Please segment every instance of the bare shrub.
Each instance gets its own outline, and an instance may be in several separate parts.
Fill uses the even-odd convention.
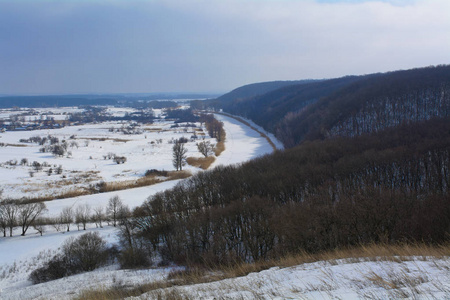
[[[127,160],[127,158],[123,156],[115,156],[113,159],[113,161],[117,163],[118,164],[122,164],[126,162]]]
[[[73,237],[68,239],[63,245],[62,250],[64,256],[70,266],[70,269],[75,272],[80,271],[91,271],[107,262],[107,249],[106,242],[100,236],[98,232],[88,232],[76,238]]]
[[[56,255],[42,267],[35,270],[30,274],[29,279],[35,284],[45,282],[78,273],[87,271],[91,271],[105,264],[108,259],[108,248],[105,241],[100,236],[97,232],[90,232],[82,235],[77,238],[74,237],[70,238],[63,244],[61,253]]]

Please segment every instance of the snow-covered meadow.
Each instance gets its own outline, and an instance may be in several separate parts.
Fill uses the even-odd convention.
[[[101,181],[110,182],[137,179],[144,176],[147,169],[173,170],[172,161],[172,144],[174,140],[183,137],[189,139],[196,133],[198,137],[211,140],[204,132],[199,123],[194,125],[199,127],[175,127],[173,122],[162,121],[157,123],[137,127],[135,134],[123,134],[121,130],[129,124],[114,122],[76,126],[70,126],[59,129],[54,129],[31,131],[8,131],[0,134],[0,140],[5,146],[0,148],[0,178],[3,187],[4,197],[16,198],[29,197],[43,197],[53,194],[62,194],[66,189],[85,188]],[[62,156],[56,156],[49,152],[44,153],[39,151],[43,146],[36,143],[19,142],[37,136],[42,138],[50,136],[66,142],[68,146],[67,153]],[[196,140],[191,140],[185,146],[188,150],[187,156],[201,157],[196,146]],[[112,160],[114,155],[127,158],[126,163],[118,164]],[[44,167],[38,172],[33,165],[35,161]],[[57,167],[62,167],[62,173],[56,174]],[[189,170],[196,171],[193,167],[186,166]]]
[[[213,141],[207,134],[207,130],[198,123],[193,127],[174,127],[174,122],[161,120],[152,124],[144,125],[139,128],[142,132],[126,136],[118,130],[124,125],[116,122],[76,126],[36,131],[14,131],[1,133],[0,141],[8,146],[0,147],[0,179],[2,183],[3,197],[15,198],[43,196],[64,191],[75,186],[85,187],[100,181],[115,181],[135,179],[143,176],[147,169],[172,170],[172,141],[181,137],[191,138],[195,130],[197,137]],[[46,231],[42,237],[30,228],[25,236],[20,236],[19,229],[15,229],[14,237],[0,238],[0,299],[21,299],[38,297],[53,298],[52,293],[58,293],[53,299],[58,299],[62,294],[71,295],[80,288],[80,282],[68,286],[68,290],[61,290],[52,283],[46,283],[33,286],[27,278],[31,271],[41,265],[55,254],[67,238],[85,233],[74,228],[69,232],[63,233],[50,226],[46,226]],[[238,121],[218,114],[217,119],[223,122],[227,137],[224,151],[216,158],[214,165],[237,164],[274,151],[261,135]],[[154,185],[106,193],[88,195],[45,202],[47,210],[43,216],[56,216],[66,207],[74,207],[88,203],[91,207],[106,206],[110,198],[116,195],[127,205],[132,208],[141,204],[151,195],[174,186],[179,180],[161,182]],[[69,148],[70,156],[56,157],[50,153],[40,153],[38,144],[22,143],[18,141],[39,135],[56,137],[60,140],[74,141],[79,145]],[[76,278],[80,280],[89,279],[82,285],[86,288],[108,283],[113,278],[136,281],[128,272],[116,270],[117,266],[91,273],[99,282],[93,280],[88,273],[65,280]],[[34,161],[45,162],[48,168],[62,165],[63,174],[49,174],[45,171],[35,172],[31,178],[32,166],[19,164],[23,157],[30,163]],[[113,244],[117,239],[114,227],[106,226],[102,229],[98,228],[93,224],[89,224],[87,231],[98,231],[104,239]],[[186,144],[188,151],[187,156],[201,157],[194,139]],[[109,153],[127,157],[126,163],[120,165],[103,157]],[[142,282],[142,272],[162,278],[170,269],[141,271],[138,276]],[[112,109],[115,114],[120,115],[132,110]],[[192,174],[201,170],[187,165],[185,166]],[[11,166],[7,161],[18,161]]]

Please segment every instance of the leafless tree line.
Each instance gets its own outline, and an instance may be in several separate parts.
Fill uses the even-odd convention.
[[[115,227],[124,219],[130,215],[129,209],[117,195],[110,198],[107,207],[99,206],[92,207],[88,204],[83,204],[76,206],[68,206],[62,209],[59,215],[55,217],[45,217],[46,207],[44,203],[24,203],[7,199],[0,200],[0,227],[4,237],[8,236],[12,237],[14,233],[14,228],[20,228],[23,237],[31,226],[41,235],[45,233],[47,226],[51,226],[57,231],[69,231],[75,225],[78,230],[86,230],[89,223],[95,224],[96,228],[103,228],[105,223]]]

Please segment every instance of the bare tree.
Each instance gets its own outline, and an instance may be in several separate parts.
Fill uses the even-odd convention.
[[[116,195],[112,197],[109,200],[107,208],[107,213],[108,217],[112,220],[114,228],[115,227],[116,227],[119,215],[120,212],[123,207],[123,204],[119,196]]]
[[[102,223],[102,221],[105,217],[103,210],[104,210],[102,206],[98,206],[93,208],[94,212],[92,216],[92,221],[96,224],[96,228],[97,227],[103,228]]]
[[[3,203],[4,202],[0,202],[0,227],[3,233],[3,236],[6,237],[7,230],[8,228],[8,224],[6,216],[5,207]]]
[[[89,205],[87,204],[83,204],[85,205],[78,205],[75,211],[75,221],[78,227],[78,231],[79,229],[79,225],[82,224],[83,226],[83,230],[86,230],[86,225],[88,222],[90,218],[90,211],[91,209]]]
[[[21,235],[24,236],[29,227],[34,221],[46,208],[44,203],[40,202],[38,203],[32,203],[22,204],[18,205],[18,225],[22,227],[22,231]]]
[[[199,143],[197,143],[197,147],[200,153],[207,157],[213,154],[214,152],[214,144],[210,144],[212,143],[209,141],[203,141]]]
[[[16,225],[17,221],[17,212],[18,212],[16,203],[14,201],[10,200],[2,200],[0,203],[0,215],[1,213],[0,220],[1,225],[5,238],[6,236],[7,229],[9,229],[9,234],[11,238],[13,235],[13,230]]]
[[[173,161],[172,159],[173,165],[177,171],[179,170],[181,171],[183,166],[186,164],[186,156],[187,150],[184,146],[184,143],[179,143],[181,142],[176,141],[174,146],[173,147]]]
[[[74,218],[73,217],[73,211],[72,207],[64,207],[60,214],[60,223],[65,225],[68,233],[70,230],[70,226],[72,223]]]
[[[40,218],[36,218],[32,224],[34,229],[42,236],[43,234],[46,230],[46,228],[44,224],[44,220]]]

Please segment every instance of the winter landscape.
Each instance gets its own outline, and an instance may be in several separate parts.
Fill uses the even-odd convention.
[[[131,210],[143,204],[148,197],[173,187],[184,179],[168,180],[162,176],[161,183],[109,192],[100,192],[94,188],[103,182],[116,183],[135,181],[145,176],[148,169],[170,171],[174,169],[172,148],[178,139],[188,137],[185,144],[187,157],[203,157],[197,146],[199,142],[207,141],[215,144],[216,140],[209,135],[204,123],[198,122],[185,123],[166,118],[165,109],[157,109],[150,112],[159,119],[150,124],[140,124],[127,121],[94,122],[96,124],[72,125],[51,129],[4,131],[1,136],[2,199],[24,201],[41,197],[72,194],[75,190],[90,194],[42,201],[45,207],[22,237],[20,225],[13,228],[11,235],[5,223],[5,237],[0,240],[1,268],[0,294],[2,299],[62,299],[83,298],[83,293],[93,290],[132,289],[139,286],[174,281],[173,274],[184,271],[186,266],[173,264],[163,267],[157,266],[161,258],[154,254],[151,268],[122,269],[118,262],[113,261],[95,270],[33,285],[30,275],[32,271],[42,266],[56,255],[67,241],[89,232],[96,232],[110,246],[120,247],[118,233],[122,224],[115,227],[107,209],[110,199],[116,197]],[[439,259],[422,256],[414,256],[412,251],[410,256],[382,257],[338,258],[289,266],[273,267],[241,277],[219,280],[213,272],[204,275],[214,282],[160,288],[142,295],[138,299],[157,298],[199,298],[206,299],[239,298],[249,299],[262,298],[328,299],[335,298],[355,299],[362,298],[445,298],[450,290],[449,259],[444,257]],[[273,144],[280,150],[283,146],[274,136],[250,121],[215,114],[226,132],[225,149],[209,167],[239,164],[274,151]],[[65,120],[73,112],[84,111],[73,108],[51,109],[32,110],[39,117]],[[63,155],[42,151],[42,138],[57,140],[68,145]],[[121,117],[136,111],[130,108],[103,107],[110,116]],[[187,164],[183,169],[193,175],[204,170]],[[77,215],[81,208],[87,209],[88,219],[79,221]],[[5,124],[14,116],[13,112],[3,110]],[[68,210],[72,213],[70,225],[61,220]],[[126,163],[116,163],[113,157],[127,157]],[[25,115],[23,127],[30,118],[20,109],[17,114]],[[40,136],[41,145],[29,141]],[[132,128],[133,133],[124,133],[125,128]],[[184,104],[178,108],[186,110],[190,108]],[[101,214],[102,221],[95,218],[95,214]],[[42,167],[37,170],[35,161]]]
[[[0,299],[72,299],[76,300],[143,299],[450,299],[450,0],[0,0]]]
[[[201,123],[178,123],[164,119],[160,120],[154,123],[133,128],[134,134],[124,134],[122,128],[129,126],[128,122],[108,122],[96,124],[78,125],[55,129],[5,131],[1,136],[1,140],[4,145],[1,154],[3,199],[13,199],[18,200],[33,197],[47,197],[51,195],[62,195],[73,189],[88,190],[100,182],[129,182],[143,177],[148,169],[173,170],[172,151],[174,141],[185,136],[190,140],[186,145],[187,151],[186,155],[190,157],[203,157],[196,145],[202,141],[213,141]],[[36,293],[35,286],[31,286],[28,277],[31,270],[53,256],[66,239],[90,231],[98,232],[109,244],[117,243],[116,228],[105,224],[104,228],[100,228],[90,221],[85,231],[73,225],[71,232],[49,225],[44,225],[42,236],[32,227],[25,236],[20,236],[19,228],[14,228],[12,237],[1,241],[1,262],[2,268],[1,295],[2,299],[20,299],[41,297],[45,299],[61,299],[65,293],[71,297],[79,291],[80,283],[75,283],[66,291],[55,289],[56,294],[52,295],[50,286]],[[122,202],[132,209],[142,204],[147,197],[172,187],[181,180],[165,181],[161,177],[162,182],[143,187],[127,189],[114,192],[107,192],[42,202],[46,207],[39,217],[57,217],[67,208],[85,207],[106,209],[110,197],[119,196]],[[218,165],[238,164],[273,151],[272,147],[260,133],[240,122],[228,117],[217,115],[217,119],[223,122],[227,137],[224,150],[215,160],[211,167]],[[29,138],[40,136],[53,138],[68,142],[70,154],[58,155],[40,152],[41,145],[28,143]],[[150,277],[154,280],[163,280],[172,268],[138,272],[129,283],[147,283]],[[112,266],[105,269],[105,277],[90,287],[109,286],[113,277],[120,281],[130,279],[129,273],[113,270],[117,268]],[[77,112],[76,108],[52,109],[52,116],[44,109],[41,113],[56,120],[65,118],[68,112]],[[133,109],[122,109],[110,107],[106,110],[113,116],[123,117],[127,113],[133,113]],[[114,156],[124,156],[128,158],[125,164],[113,162]],[[201,169],[187,165],[184,169],[191,174],[202,171]],[[44,166],[37,171],[32,165],[35,161]],[[162,109],[150,112],[159,117],[163,114]],[[9,119],[12,113],[4,110],[3,116]],[[93,280],[86,277],[87,281],[82,286],[91,286],[86,283]],[[63,168],[60,174],[55,170],[59,167]],[[283,146],[271,136],[278,146]],[[25,120],[30,120],[29,116],[24,116]],[[101,272],[93,276],[103,276]],[[193,134],[198,136],[191,140]],[[54,173],[47,170],[55,169]]]

